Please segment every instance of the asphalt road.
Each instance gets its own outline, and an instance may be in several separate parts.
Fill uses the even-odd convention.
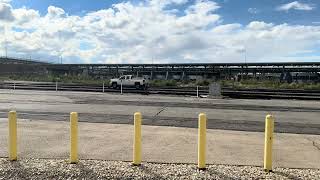
[[[66,92],[61,92],[13,90],[0,90],[0,118],[6,117],[9,110],[16,110],[18,113],[18,117],[22,119],[41,120],[68,121],[68,116],[69,112],[75,111],[79,113],[79,121],[88,122],[120,124],[132,124],[134,112],[139,111],[143,113],[143,124],[147,125],[164,126],[184,127],[197,128],[197,115],[201,112],[206,112],[208,119],[207,128],[212,129],[234,130],[247,131],[264,131],[264,121],[265,115],[269,113],[274,114],[276,118],[275,131],[280,132],[304,134],[320,134],[320,102],[316,101],[282,100],[260,100],[228,99],[209,99],[190,97],[179,97],[152,95],[141,95],[127,94],[123,95],[106,93]]]

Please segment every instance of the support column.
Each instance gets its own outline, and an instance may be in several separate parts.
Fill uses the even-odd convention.
[[[150,80],[153,80],[153,71],[151,71],[150,74]]]
[[[185,78],[185,72],[183,71],[182,73],[181,80],[184,80]]]

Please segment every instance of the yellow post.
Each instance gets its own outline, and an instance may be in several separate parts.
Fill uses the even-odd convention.
[[[18,160],[17,159],[17,116],[15,111],[10,111],[8,115],[9,125],[9,160],[14,161]]]
[[[133,152],[133,165],[140,165],[141,163],[141,120],[141,114],[140,112],[136,112],[134,115],[134,135]]]
[[[266,116],[265,125],[265,138],[264,155],[264,170],[267,172],[271,172],[272,170],[272,150],[273,140],[274,122],[274,118],[272,115],[268,115]]]
[[[206,114],[202,113],[199,114],[198,127],[198,168],[202,170],[206,169],[206,120],[207,122]]]
[[[71,112],[70,115],[70,163],[77,163],[78,161],[78,113],[76,112]]]

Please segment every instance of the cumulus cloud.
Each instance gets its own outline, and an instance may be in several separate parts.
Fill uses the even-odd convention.
[[[316,8],[313,4],[301,3],[297,1],[293,1],[293,2],[285,4],[282,5],[276,8],[279,11],[289,11],[290,9],[299,10],[308,11],[312,10]]]
[[[0,2],[0,22],[1,20],[4,21],[13,21],[14,19],[14,17],[12,13],[12,8],[10,4]]]
[[[252,21],[254,22],[250,22],[247,26],[248,29],[257,30],[264,30],[269,29],[273,27],[273,24],[271,23],[267,23],[259,21]]]
[[[53,6],[49,6],[47,12],[48,10],[48,14],[46,15],[53,17],[60,16],[66,13],[65,12],[62,8],[61,8]]]
[[[221,7],[215,2],[207,0],[198,0],[195,4],[190,6],[187,10],[186,12],[188,13],[192,13],[199,14],[197,13],[203,14],[207,14],[211,12],[213,12]]]
[[[37,10],[24,8],[13,9],[10,4],[6,3],[11,19],[6,17],[8,49],[10,56],[31,57],[38,59],[59,61],[61,55],[66,63],[151,63],[149,62],[159,63],[214,62],[243,62],[244,51],[247,51],[247,61],[265,61],[288,60],[290,56],[294,60],[305,60],[301,53],[312,53],[314,49],[320,45],[320,27],[316,24],[308,26],[293,26],[286,24],[276,24],[259,21],[254,21],[247,24],[234,23],[230,24],[223,23],[223,18],[216,12],[221,6],[215,2],[206,0],[197,0],[190,4],[183,0],[170,0],[166,1],[152,0],[137,4],[129,2],[115,4],[108,8],[86,13],[82,16],[69,15],[61,8],[49,6],[47,15],[41,16]],[[174,7],[181,5],[186,8],[178,15],[170,11],[170,4]],[[4,43],[4,37],[0,35],[0,41]],[[0,43],[0,49],[4,48],[2,43]],[[3,28],[0,22],[0,32]],[[311,58],[317,58],[313,54]]]
[[[16,19],[17,22],[15,23],[21,24],[25,23],[38,19],[40,16],[38,11],[32,9],[28,9],[24,7],[22,8],[16,9],[12,11],[13,15]]]

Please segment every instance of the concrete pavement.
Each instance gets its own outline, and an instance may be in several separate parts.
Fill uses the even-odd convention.
[[[161,127],[157,126],[142,126],[143,161],[154,162],[179,163],[197,163],[197,129],[193,128]],[[132,161],[132,153],[133,125],[128,125],[80,122],[79,125],[79,157],[83,159],[95,159]],[[264,134],[261,132],[251,132],[220,130],[215,130],[209,129],[207,132],[207,163],[213,164],[248,165],[263,166],[263,150]],[[69,122],[65,121],[40,121],[18,120],[18,156],[21,158],[59,158],[68,159],[69,143]],[[320,135],[305,135],[276,133],[274,144],[274,166],[279,167],[302,168],[316,168],[320,169]],[[7,119],[0,119],[0,157],[7,157]]]

